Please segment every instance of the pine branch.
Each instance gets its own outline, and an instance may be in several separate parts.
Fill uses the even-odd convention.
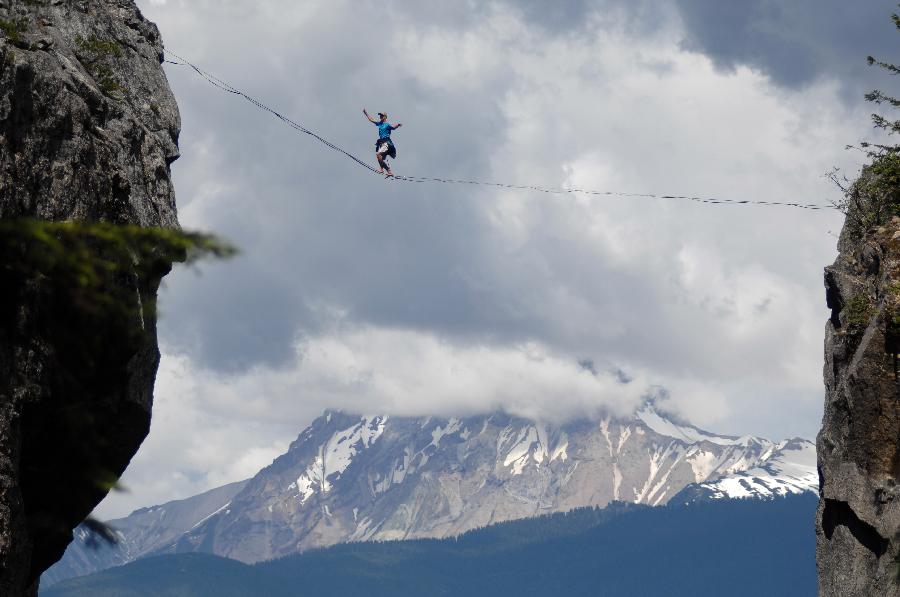
[[[878,114],[872,114],[872,120],[875,128],[886,130],[890,134],[900,133],[900,120],[893,121],[889,120]]]
[[[896,75],[900,74],[900,67],[892,64],[880,61],[871,56],[867,56],[867,61],[870,66],[875,65],[880,67],[888,71],[892,74]]]
[[[865,100],[878,104],[887,103],[894,107],[900,107],[900,99],[885,95],[880,90],[875,90],[865,95]]]

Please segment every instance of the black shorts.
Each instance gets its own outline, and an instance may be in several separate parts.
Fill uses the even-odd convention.
[[[379,139],[375,145],[376,149],[376,153],[380,155],[385,154],[396,160],[396,149],[393,143],[390,139]]]

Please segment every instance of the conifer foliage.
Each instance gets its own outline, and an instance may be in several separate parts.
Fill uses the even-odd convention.
[[[873,125],[883,136],[882,141],[863,141],[859,145],[870,161],[858,179],[851,184],[847,179],[839,176],[835,170],[830,176],[843,192],[843,196],[835,205],[847,215],[848,231],[855,237],[875,226],[882,225],[894,216],[900,215],[900,144],[890,142],[893,135],[900,133],[900,119],[875,112],[872,116]],[[864,95],[866,100],[878,106],[878,110],[900,108],[900,99],[876,88]],[[877,66],[892,76],[900,75],[900,66],[868,55],[867,61],[870,66]],[[900,15],[894,13],[891,17],[895,27],[900,31]]]

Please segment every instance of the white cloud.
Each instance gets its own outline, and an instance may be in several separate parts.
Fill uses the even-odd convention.
[[[122,479],[126,493],[111,493],[95,514],[107,518],[121,517],[136,508],[189,496],[233,481],[250,477],[287,448],[287,439],[295,432],[293,423],[281,424],[277,421],[242,417],[240,409],[216,405],[210,408],[210,400],[201,392],[207,380],[206,375],[198,375],[185,357],[164,356],[157,377],[153,418],[150,433]]]
[[[571,416],[593,416],[599,412],[630,413],[653,388],[639,375],[629,384],[621,384],[612,373],[590,373],[576,362],[536,344],[509,347],[455,346],[427,334],[370,328],[336,333],[298,344],[289,365],[275,369],[263,365],[238,375],[224,376],[200,369],[185,356],[164,355],[157,379],[152,432],[121,482],[130,492],[112,495],[98,511],[98,515],[115,518],[143,505],[192,495],[228,482],[250,477],[282,453],[303,427],[329,407],[357,413],[374,413],[407,416],[438,415],[468,415],[499,409],[517,415],[557,422]]]
[[[386,184],[268,116],[208,86],[185,69],[168,70],[183,111],[182,160],[174,164],[181,222],[187,227],[217,230],[244,248],[240,260],[203,267],[204,276],[174,273],[161,298],[161,337],[166,348],[152,433],[124,479],[135,492],[103,506],[109,512],[181,496],[249,474],[276,455],[324,407],[420,415],[502,408],[524,415],[589,411],[599,399],[625,408],[652,383],[667,386],[676,411],[717,431],[777,436],[814,433],[820,417],[822,325],[826,319],[820,269],[833,258],[839,214],[774,208],[715,206],[652,199],[558,195],[455,186]],[[681,21],[664,11],[653,30],[633,30],[615,10],[578,35],[553,35],[502,3],[427,4],[197,0],[142,6],[160,24],[166,44],[366,158],[373,132],[360,113],[362,107],[388,111],[405,125],[398,133],[397,172],[621,191],[704,195],[738,199],[822,202],[835,193],[822,175],[834,165],[856,168],[844,145],[866,135],[865,109],[843,103],[837,83],[826,80],[794,91],[775,87],[764,74],[743,67],[720,73],[704,55],[683,51]],[[577,368],[581,357],[637,375],[639,382],[622,387]]]

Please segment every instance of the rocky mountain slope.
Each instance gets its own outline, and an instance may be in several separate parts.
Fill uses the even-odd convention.
[[[48,586],[65,579],[82,575],[92,571],[107,569],[130,562],[157,551],[167,549],[183,535],[228,505],[233,498],[246,485],[245,481],[223,486],[187,499],[170,502],[162,505],[137,510],[126,518],[109,521],[108,525],[115,530],[120,543],[114,547],[98,541],[83,528],[76,529],[74,540],[63,559],[42,575],[41,586]]]
[[[158,29],[143,18],[132,0],[48,1],[0,1],[0,217],[4,219],[82,220],[174,228],[178,226],[169,166],[178,157],[177,140],[180,125],[177,107],[160,65],[162,46]],[[0,310],[0,596],[34,595],[39,575],[62,555],[75,527],[108,492],[110,481],[121,474],[149,429],[153,384],[158,361],[154,304],[158,284],[172,264],[162,259],[151,264],[123,263],[120,277],[108,280],[107,290],[123,298],[123,317],[117,318],[63,300],[46,278],[15,286],[4,279]]]
[[[720,436],[671,420],[648,406],[627,419],[582,420],[557,427],[499,413],[460,419],[357,416],[329,411],[301,433],[289,450],[233,494],[225,493],[175,524],[170,516],[157,518],[163,528],[151,531],[142,527],[151,515],[185,508],[185,501],[145,510],[112,524],[124,532],[119,562],[155,553],[200,551],[253,562],[343,542],[454,536],[489,524],[620,501],[657,506],[702,482],[727,488],[705,497],[755,496],[764,497],[814,491],[818,481],[814,468],[812,443],[798,439],[777,443],[762,438]],[[49,571],[48,580],[97,571],[84,556],[84,547],[76,542],[59,565]],[[167,545],[145,537],[171,536],[181,533]]]
[[[839,256],[833,265],[825,269],[826,298],[832,313],[826,327],[824,376],[826,389],[825,410],[817,444],[822,483],[817,522],[817,554],[821,597],[856,597],[900,594],[897,559],[900,554],[900,486],[900,388],[897,371],[897,354],[900,350],[900,218],[894,217],[885,225],[860,228],[853,223],[858,214],[851,210],[839,241]],[[858,197],[862,209],[868,209],[867,197]]]

